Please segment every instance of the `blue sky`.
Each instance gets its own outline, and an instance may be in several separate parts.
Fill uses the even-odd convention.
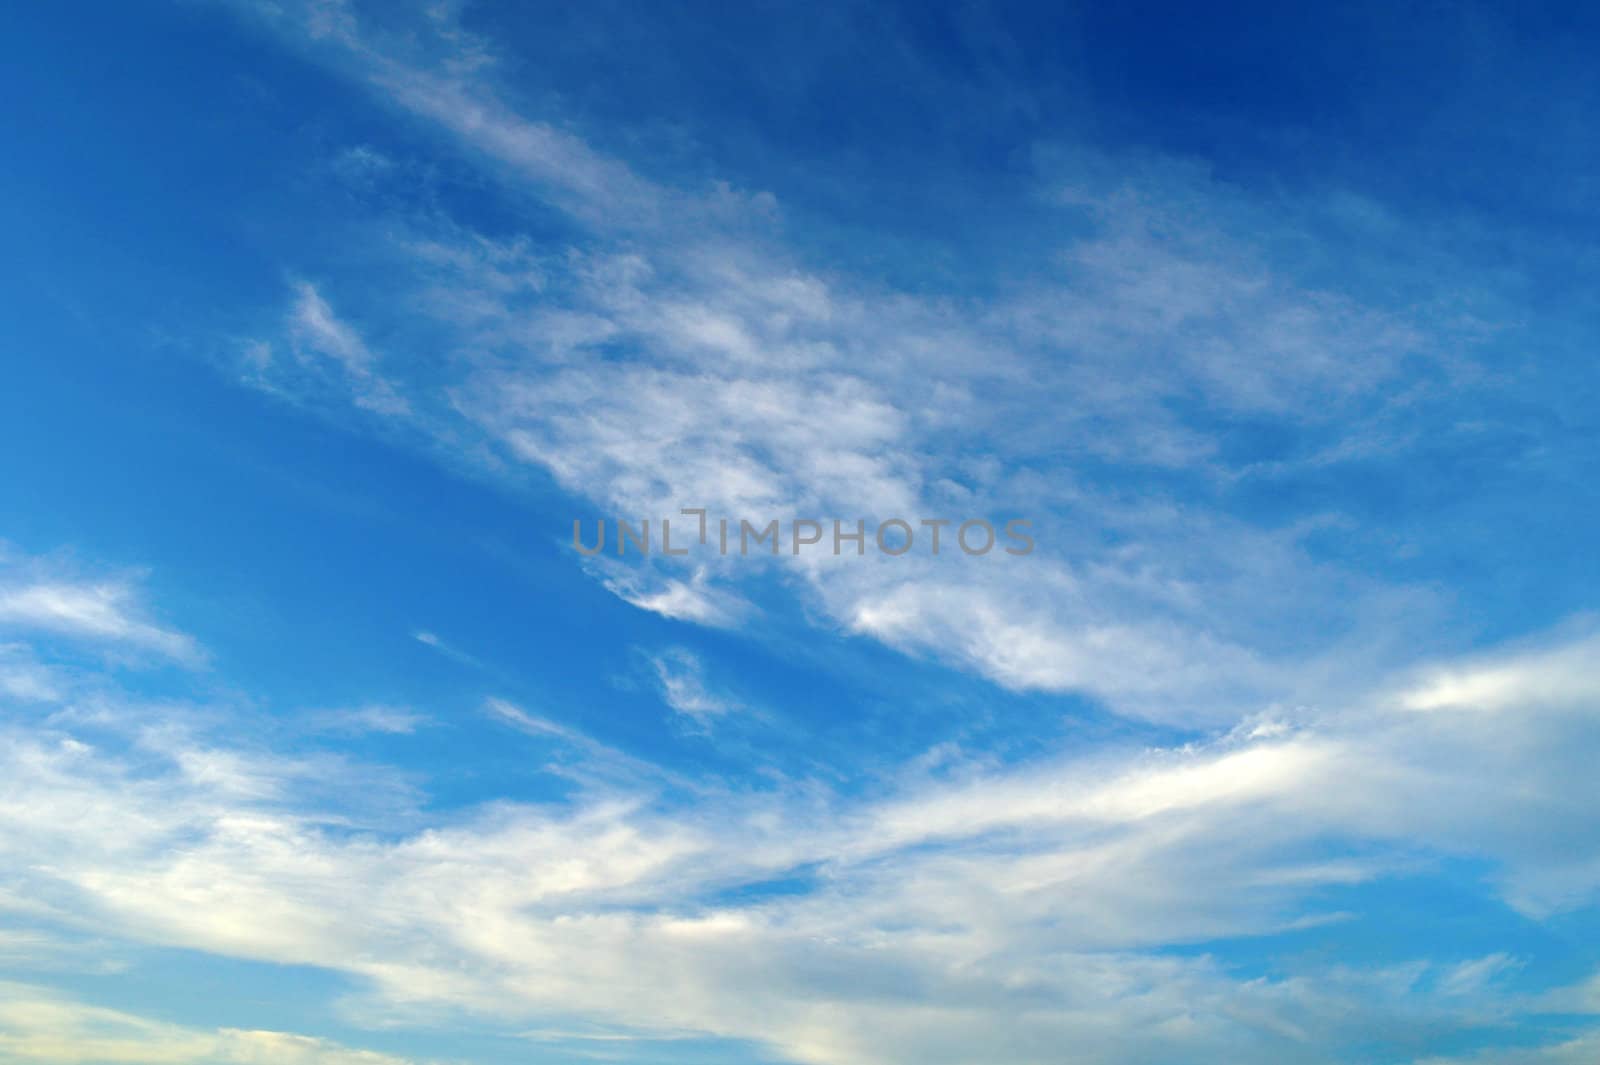
[[[0,401],[0,1061],[419,1065],[427,1063],[1174,1065],[1198,1062],[1583,1065],[1600,1059],[1600,634],[1595,532],[1598,15],[1582,5],[1231,5],[693,5],[201,0],[15,7],[0,16],[0,230],[6,234]],[[1027,519],[1031,555],[581,557],[570,541],[573,520],[677,518],[683,506],[748,520]]]

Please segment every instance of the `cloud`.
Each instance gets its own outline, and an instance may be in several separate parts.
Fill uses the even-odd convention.
[[[430,718],[405,708],[380,705],[369,705],[350,709],[317,712],[310,717],[311,727],[318,731],[355,735],[372,733],[395,735],[408,735],[432,723]]]
[[[694,653],[684,648],[673,648],[648,657],[663,699],[674,711],[690,718],[703,725],[710,719],[737,709],[739,704],[723,694],[713,691],[706,681],[704,665]]]
[[[750,615],[752,609],[749,603],[731,591],[711,584],[704,569],[698,570],[687,580],[647,573],[631,572],[622,567],[590,561],[589,571],[603,573],[602,582],[608,591],[636,607],[671,619],[691,622],[712,627],[725,628]]]
[[[396,416],[407,414],[410,406],[390,381],[376,373],[377,359],[354,328],[337,317],[314,285],[300,280],[293,285],[295,296],[289,315],[289,336],[295,351],[306,361],[318,356],[337,365],[343,372],[358,406],[380,414]]]
[[[62,695],[62,682],[55,672],[39,663],[25,644],[0,644],[0,695],[25,702],[54,702]]]
[[[288,1033],[224,1028],[209,1031],[151,1020],[126,1012],[86,1005],[41,987],[0,983],[0,1056],[11,1062],[105,1063],[119,1065],[312,1065],[407,1065],[407,1059],[344,1047],[327,1040]]]
[[[25,632],[42,632],[129,651],[151,653],[186,664],[196,664],[204,657],[194,638],[151,621],[141,608],[135,588],[123,581],[78,582],[31,571],[39,569],[36,565],[15,567],[23,572],[0,576],[0,627]],[[33,683],[42,683],[41,675],[33,673]]]
[[[391,373],[407,398],[402,421],[432,449],[514,480],[536,471],[609,515],[659,519],[696,506],[733,519],[1028,516],[1041,550],[1013,565],[848,565],[781,558],[767,567],[657,559],[649,569],[589,562],[588,570],[627,602],[671,618],[725,627],[748,615],[761,582],[775,569],[819,622],[972,671],[1015,689],[1086,693],[1127,714],[1187,725],[1213,726],[1272,705],[1343,698],[1350,675],[1389,667],[1439,611],[1426,589],[1395,587],[1316,557],[1305,541],[1326,513],[1266,524],[1228,503],[1228,486],[1403,451],[1439,397],[1460,394],[1479,324],[1421,299],[1404,305],[1341,289],[1283,250],[1303,246],[1322,219],[1317,205],[1247,196],[1191,164],[1042,151],[1037,177],[1041,271],[984,299],[902,292],[816,265],[770,221],[770,197],[731,195],[723,185],[681,187],[647,177],[554,124],[521,114],[501,85],[491,45],[442,13],[397,28],[361,20],[345,5],[284,5],[274,25],[298,44],[452,140],[502,180],[506,196],[536,195],[565,215],[573,231],[562,248],[479,234],[431,208],[375,221],[374,244],[391,255],[378,286],[346,275],[294,290],[288,336],[302,351],[345,367],[344,386],[355,405],[373,409],[371,348],[333,313],[324,289],[403,348]],[[1278,458],[1233,454],[1239,436],[1292,441]]]
[[[480,669],[483,665],[480,659],[458,648],[431,631],[418,630],[412,633],[412,638],[458,664]]]
[[[667,771],[594,740],[580,731],[536,715],[505,699],[490,696],[484,703],[484,711],[491,718],[532,738],[552,742],[542,766],[546,771],[571,777],[588,786],[623,787],[652,789],[663,781],[675,779]]]
[[[1430,1057],[1415,1060],[1414,1065],[1586,1065],[1600,1057],[1600,1033],[1588,1033],[1573,1039],[1542,1046],[1517,1048],[1499,1047],[1478,1053],[1455,1057]]]
[[[812,780],[754,791],[708,777],[691,783],[501,698],[486,701],[484,712],[534,741],[539,764],[568,776],[578,787],[562,802],[497,802],[433,813],[425,823],[363,814],[375,778],[301,757],[235,748],[174,730],[123,753],[72,731],[72,719],[0,728],[0,848],[20,896],[94,934],[267,962],[328,968],[360,981],[356,1014],[392,1023],[420,1016],[557,1028],[571,1023],[648,1038],[689,1033],[749,1042],[797,1063],[1033,1061],[1067,1042],[1086,1063],[1222,1056],[1245,1062],[1337,1060],[1353,1038],[1400,1047],[1420,1031],[1494,1027],[1513,1008],[1496,987],[1513,962],[1503,954],[1358,971],[1314,967],[1270,979],[1241,977],[1209,957],[1165,955],[1169,945],[1277,932],[1343,916],[1318,903],[1320,890],[1415,872],[1420,853],[1487,860],[1506,900],[1534,915],[1585,905],[1600,889],[1600,839],[1588,817],[1600,684],[1552,689],[1537,682],[1538,662],[1566,662],[1587,636],[1495,656],[1493,668],[1530,678],[1522,693],[1461,714],[1416,713],[1405,684],[1383,683],[1338,713],[1257,722],[1211,741],[1181,747],[1064,752],[1015,765],[953,765],[936,776],[905,775],[886,795],[833,791]],[[241,1052],[219,1034],[184,1034],[197,1059]],[[1416,675],[1458,675],[1469,667],[1446,664]],[[294,1053],[344,1052],[291,1041]],[[32,1028],[17,1046],[41,1046]]]
[[[1574,642],[1534,653],[1524,652],[1434,672],[1404,694],[1403,703],[1410,709],[1426,712],[1458,710],[1501,711],[1517,708],[1531,700],[1544,704],[1588,703],[1600,687],[1600,636],[1591,636]]]

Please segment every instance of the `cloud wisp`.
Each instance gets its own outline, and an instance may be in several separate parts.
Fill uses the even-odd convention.
[[[412,1065],[407,1059],[342,1046],[321,1039],[274,1031],[227,1029],[206,1031],[151,1020],[127,1012],[85,1005],[44,988],[0,982],[0,1054],[16,1063],[111,1062],[150,1065],[249,1065],[269,1062],[273,1065]]]
[[[271,23],[299,47],[368,86],[391,107],[447,135],[516,197],[530,194],[562,211],[574,230],[560,247],[482,233],[431,212],[383,218],[392,272],[379,293],[350,278],[296,288],[287,339],[345,365],[350,403],[391,418],[454,456],[515,480],[530,466],[605,513],[672,515],[685,505],[782,518],[981,512],[1031,518],[1042,547],[1025,565],[977,567],[903,559],[891,568],[783,558],[760,571],[790,585],[832,626],[976,672],[1012,689],[1086,693],[1127,714],[1210,727],[1266,707],[1342,697],[1340,677],[1388,666],[1439,614],[1430,592],[1344,570],[1309,551],[1306,540],[1337,514],[1261,524],[1229,503],[1231,487],[1265,475],[1262,458],[1230,453],[1242,433],[1295,440],[1290,456],[1268,462],[1277,477],[1406,450],[1418,412],[1470,385],[1471,349],[1483,329],[1461,294],[1391,305],[1302,279],[1278,250],[1303,242],[1312,206],[1250,199],[1190,165],[1040,162],[1041,226],[1049,270],[990,299],[909,294],[813,266],[774,221],[772,197],[654,181],[507,102],[491,44],[468,33],[442,8],[400,33],[374,26],[343,4],[277,6]],[[752,572],[722,564],[619,568],[613,560],[590,568],[629,603],[675,618],[723,626],[750,613]],[[427,346],[384,352],[385,374],[406,405],[374,402],[373,350],[330,311],[330,289],[399,336],[427,337]],[[394,308],[394,276],[416,296]]]
[[[151,656],[193,666],[204,660],[202,648],[191,636],[153,621],[142,605],[135,584],[125,579],[82,580],[37,562],[7,564],[8,558],[0,553],[0,632],[45,633],[124,654]],[[49,687],[39,672],[10,671],[8,686],[23,685],[45,693]]]
[[[1536,918],[1590,904],[1600,889],[1600,836],[1573,803],[1591,792],[1600,675],[1574,666],[1548,684],[1549,663],[1582,663],[1593,637],[1581,633],[1497,656],[1415,672],[1315,721],[1260,720],[1205,745],[1058,755],[1014,766],[901,778],[888,795],[854,795],[798,784],[753,791],[734,782],[684,781],[498,698],[485,712],[529,738],[530,754],[579,790],[558,803],[492,802],[431,815],[413,830],[362,813],[385,769],[339,773],[331,790],[302,786],[328,769],[299,757],[228,746],[194,732],[147,731],[135,710],[7,721],[0,742],[0,843],[12,871],[5,898],[30,898],[36,915],[99,935],[263,962],[324,968],[354,980],[356,1013],[396,1024],[420,1010],[504,1028],[558,1030],[570,1020],[643,1039],[694,1034],[749,1042],[796,1063],[1027,1061],[1068,1040],[1087,1063],[1186,1055],[1247,1061],[1334,1060],[1356,1030],[1368,1041],[1421,1030],[1494,1029],[1514,1013],[1543,1007],[1496,992],[1515,960],[1505,954],[1357,972],[1314,967],[1272,980],[1240,976],[1210,957],[1167,953],[1172,945],[1271,934],[1345,916],[1317,902],[1325,890],[1402,875],[1455,855],[1489,861],[1504,902]],[[92,1047],[152,1042],[156,1060],[233,1060],[264,1040],[308,1062],[370,1060],[300,1036],[168,1029],[76,1006],[0,1014],[6,1044],[25,1061],[47,1044]],[[1442,678],[1464,695],[1424,713]],[[111,737],[130,729],[143,740],[120,753]],[[1328,840],[1348,843],[1341,858],[1319,851]]]

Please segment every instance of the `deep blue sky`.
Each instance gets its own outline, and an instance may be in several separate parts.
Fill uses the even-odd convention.
[[[36,1062],[49,1039],[84,1060],[275,1061],[340,1065],[362,1047],[407,1061],[885,1062],[1085,1062],[1586,1062],[1600,1058],[1593,758],[1600,755],[1595,330],[1600,15],[1585,5],[773,5],[236,2],[16,6],[0,16],[0,207],[7,295],[0,308],[0,1059]],[[734,519],[1028,518],[1040,546],[1025,558],[581,559],[569,543],[572,520],[653,520],[697,504]]]

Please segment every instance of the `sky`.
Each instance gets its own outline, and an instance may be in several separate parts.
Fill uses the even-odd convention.
[[[0,18],[0,688],[0,1062],[292,1065],[1195,1065],[1585,1065],[1600,1060],[1600,507],[1597,503],[1600,9],[1580,4],[709,4],[139,0],[8,6]],[[618,520],[691,534],[688,554],[616,552]],[[951,539],[965,521],[1026,530],[1032,550],[968,553]],[[715,551],[717,521],[779,522],[780,550]],[[879,550],[872,530],[898,519],[914,533],[909,551]],[[830,535],[814,550],[792,544],[803,521]],[[867,541],[829,551],[835,521]]]

